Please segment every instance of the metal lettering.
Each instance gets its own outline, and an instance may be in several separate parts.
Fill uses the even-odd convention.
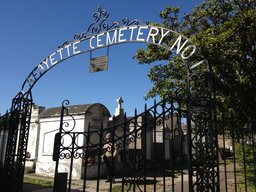
[[[155,44],[164,48],[169,51],[171,51],[175,54],[179,54],[181,59],[187,60],[197,51],[197,46],[191,42],[192,43],[187,43],[191,41],[180,34],[168,29],[159,26],[137,25],[131,26],[125,26],[114,29],[110,31],[105,31],[99,34],[95,34],[89,38],[85,38],[81,40],[75,40],[71,43],[69,42],[62,47],[57,50],[46,58],[33,70],[25,81],[25,83],[28,83],[30,87],[33,87],[33,84],[46,72],[53,66],[68,58],[77,54],[81,54],[93,49],[102,47],[107,46],[118,43],[123,43],[129,41],[145,42]],[[170,33],[179,35],[172,45],[168,45],[168,42],[165,42],[165,37],[167,37]],[[89,42],[88,49],[84,50],[80,50],[79,44],[83,42]],[[207,59],[194,64],[190,64],[191,70],[204,62],[208,63]],[[63,53],[63,49],[65,49],[68,51]],[[106,40],[106,44],[102,43]],[[48,59],[50,61],[48,64]],[[129,29],[129,31],[125,30]],[[69,47],[72,46],[72,48]],[[45,66],[42,65],[45,64]]]
[[[146,42],[147,40],[148,42],[151,35],[153,43],[155,43],[155,36],[158,34],[159,30],[159,29],[155,27],[151,27],[147,37],[147,38]],[[154,34],[151,32],[154,30],[156,30],[156,33]]]
[[[97,37],[97,47],[105,46],[103,45],[105,44],[99,44],[99,42],[103,39],[98,38],[103,35],[105,34],[103,32],[102,34],[98,34]]]
[[[45,65],[46,63],[47,69],[49,68],[48,63],[48,56],[43,62]]]
[[[75,45],[80,43],[80,41],[76,41],[78,42],[74,42],[73,45],[73,54],[77,54],[81,52],[80,50],[78,51],[75,50],[79,47],[76,47]]]
[[[33,82],[34,84],[34,80],[33,80],[28,77],[27,77],[26,81],[27,81],[30,87],[32,87],[31,83]]]
[[[139,27],[139,30],[137,35],[137,39],[135,40],[140,41],[145,41],[145,39],[140,39],[139,36],[144,34],[143,33],[142,31],[141,33],[141,29],[146,29],[149,27],[147,26],[143,27]]]
[[[69,57],[70,55],[69,47],[72,45],[70,44],[64,47],[68,50],[67,51]]]
[[[172,50],[178,42],[178,46],[176,50],[177,50],[176,53],[179,54],[179,53],[185,45],[186,44],[188,40],[185,41],[181,47],[180,48],[181,38],[183,36],[179,36],[178,38],[173,45],[170,50],[172,51]]]
[[[127,27],[123,28],[124,29],[120,28],[119,31],[119,37],[118,42],[124,42],[127,40],[125,39],[121,39],[122,35],[123,37],[124,35],[122,32],[122,31],[127,29]]]
[[[93,49],[96,47],[92,46],[92,42],[91,44],[92,40],[93,39],[96,37],[94,36],[90,38],[90,48]]]
[[[204,62],[208,63],[206,59],[203,60],[195,64],[191,67],[189,68],[192,69],[198,66]]]
[[[182,52],[181,56],[183,59],[187,59],[193,55],[196,50],[196,49],[195,45],[189,45],[189,46],[185,48],[186,49]],[[186,57],[184,57],[184,54],[186,51],[187,50],[191,47],[193,47],[193,51]]]
[[[36,70],[35,68],[32,72],[32,76],[33,76],[36,82],[37,79],[36,77],[37,73],[35,73],[35,71]]]
[[[112,42],[110,38],[109,32],[107,32],[106,44],[107,46],[109,41],[110,43],[111,44],[116,43],[117,35],[117,30],[115,30],[112,40]]]
[[[63,56],[62,58],[62,52],[63,48],[59,49],[58,51],[56,51],[60,53],[60,57],[62,61]]]
[[[56,59],[51,57],[56,54],[54,53],[49,56],[50,60],[52,66],[56,64],[58,61],[53,62],[54,59]]]
[[[133,26],[128,28],[131,29],[130,41],[132,41],[133,33],[134,29],[138,28],[136,27],[138,26]]]
[[[38,68],[40,75],[43,73],[40,71],[44,71],[43,74],[45,71],[45,70],[41,64],[40,65],[39,63]]]
[[[164,31],[161,27],[161,38],[158,44],[160,45],[163,39],[170,31],[168,31],[165,33],[162,32]]]

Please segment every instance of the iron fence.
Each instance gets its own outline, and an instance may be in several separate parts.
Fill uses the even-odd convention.
[[[68,181],[63,183],[69,183],[68,190],[72,189],[72,172],[76,169],[74,165],[77,160],[82,159],[83,165],[83,186],[80,191],[87,191],[87,183],[93,180],[97,180],[95,187],[97,192],[100,190],[101,182],[107,181],[106,164],[103,159],[103,146],[108,142],[105,137],[108,132],[115,136],[111,141],[112,145],[116,145],[118,151],[113,168],[115,175],[115,180],[109,181],[109,190],[112,191],[116,186],[115,182],[119,182],[119,191],[222,191],[255,191],[255,155],[254,132],[252,129],[251,122],[236,118],[231,115],[216,116],[216,125],[214,125],[218,130],[216,143],[218,147],[210,148],[213,149],[213,157],[201,154],[208,143],[209,135],[205,139],[201,134],[205,133],[197,130],[201,128],[191,120],[191,135],[189,137],[187,112],[182,110],[177,104],[179,102],[177,98],[173,98],[173,100],[163,101],[148,109],[145,106],[145,112],[138,115],[135,111],[135,115],[131,118],[124,116],[123,123],[115,124],[115,117],[113,120],[113,126],[108,128],[102,128],[99,130],[90,130],[90,124],[88,132],[73,132],[62,128],[57,135],[59,145],[59,153],[55,151],[55,157],[59,157],[59,163],[65,162],[69,161]],[[90,177],[90,170],[94,165],[96,168],[96,176]],[[192,146],[200,144],[201,152]],[[98,137],[97,143],[92,142],[92,137]],[[65,143],[64,138],[70,137],[69,143]],[[82,143],[78,143],[78,138],[84,138]],[[56,165],[56,175],[61,172]],[[202,159],[198,164],[198,159],[205,157],[209,159]],[[193,166],[190,173],[189,165]],[[110,150],[113,156],[113,148]],[[210,169],[203,167],[208,165]],[[56,182],[59,182],[56,176]],[[190,140],[187,138],[195,138]],[[191,147],[191,155],[189,153]]]
[[[65,128],[66,131],[61,131],[59,137],[60,142],[59,155],[55,156],[59,159],[60,164],[64,161],[69,161],[69,170],[64,177],[56,176],[63,179],[69,178],[64,184],[68,182],[68,189],[72,189],[72,173],[75,171],[74,162],[80,159],[82,163],[83,175],[83,185],[80,191],[87,191],[87,183],[93,180],[97,180],[95,187],[98,192],[100,189],[100,183],[107,179],[105,162],[102,159],[103,151],[102,149],[106,141],[105,137],[107,133],[111,133],[115,136],[111,142],[116,144],[118,152],[113,169],[115,173],[115,182],[117,182],[121,191],[214,191],[212,189],[218,189],[216,191],[256,191],[255,185],[256,181],[255,172],[255,130],[254,128],[255,122],[250,119],[245,120],[244,116],[236,116],[231,113],[226,113],[216,116],[216,126],[218,131],[217,144],[218,147],[214,148],[214,177],[211,172],[203,172],[205,178],[215,178],[214,182],[206,181],[196,174],[192,173],[192,180],[190,180],[189,171],[189,164],[193,164],[193,156],[198,156],[199,151],[191,149],[191,156],[188,150],[196,140],[188,141],[187,113],[178,107],[174,102],[161,102],[149,109],[145,108],[145,112],[139,115],[135,114],[132,118],[124,116],[123,123],[116,124],[114,118],[112,127],[95,130],[90,130],[90,126],[88,132],[73,132]],[[6,175],[10,178],[15,177],[18,171],[14,164],[11,173],[9,170],[8,175],[3,172],[8,131],[11,125],[10,112],[0,118],[0,136],[1,182]],[[88,169],[93,166],[97,167],[97,175],[88,179]],[[194,130],[198,129],[197,124],[191,123],[191,138],[197,138]],[[117,185],[110,181],[108,190],[112,191]],[[91,139],[95,135],[101,142],[93,143]],[[71,138],[69,144],[63,141],[67,136]],[[203,148],[206,143],[202,140],[201,147]],[[10,187],[2,183],[1,186]],[[77,143],[78,139],[83,142]],[[150,147],[148,141],[152,142]],[[190,181],[193,184],[191,189]],[[62,175],[59,171],[57,175]]]

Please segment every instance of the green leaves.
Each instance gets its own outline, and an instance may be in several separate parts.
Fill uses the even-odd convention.
[[[238,162],[240,167],[240,171],[243,177],[245,178],[246,175],[247,182],[249,182],[253,184],[254,186],[256,185],[254,177],[254,158],[255,158],[254,154],[253,147],[251,144],[235,143],[235,152],[236,158]],[[256,147],[255,143],[254,145],[254,149]],[[247,167],[244,167],[245,166]]]
[[[165,20],[161,23],[151,25],[162,26],[180,33],[189,38],[196,43],[207,57],[211,65],[216,77],[216,84],[218,104],[218,109],[231,109],[236,114],[242,114],[249,119],[250,117],[248,111],[256,108],[256,61],[256,1],[238,0],[205,0],[200,4],[195,6],[194,10],[181,16],[179,14],[179,7],[166,6],[165,11],[160,11],[159,16]],[[145,98],[151,98],[157,95],[163,97],[181,87],[186,83],[187,73],[183,63],[177,56],[172,56],[170,52],[156,46],[148,44],[146,51],[140,48],[134,58],[138,59],[139,64],[149,64],[155,61],[162,61],[162,65],[153,66],[148,75],[149,79],[154,83],[154,87],[150,89]],[[177,37],[173,35],[167,35],[165,41],[171,46]],[[252,115],[252,120],[256,120],[256,111]],[[195,63],[201,60],[194,56]],[[199,66],[198,70],[201,70]]]

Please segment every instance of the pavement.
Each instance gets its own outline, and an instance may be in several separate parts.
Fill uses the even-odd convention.
[[[156,183],[154,186],[154,177],[146,177],[147,180],[146,191],[163,191],[163,187],[165,186],[165,192],[180,191],[185,191],[183,192],[189,191],[188,180],[188,174],[181,175],[174,177],[169,176],[165,177],[165,182],[162,177],[157,173],[156,179]],[[220,178],[220,191],[226,191],[231,192],[234,190],[230,187],[234,180],[234,164],[230,164],[226,166],[226,172],[224,166],[220,166],[219,170]],[[86,185],[85,192],[93,192],[97,191],[97,185],[100,190],[98,191],[106,191],[110,188],[116,186],[122,186],[122,177],[115,179],[116,183],[112,183],[106,182],[105,183],[106,179],[92,180],[86,180],[85,187]],[[84,180],[72,180],[70,192],[78,192],[83,191]],[[45,180],[49,181],[53,181],[53,178],[50,178],[34,175],[27,174],[23,177]],[[53,192],[53,188],[47,188],[49,189],[38,190],[35,192]],[[136,187],[136,191],[145,191],[143,184],[141,190]],[[128,189],[124,190],[128,192]],[[194,179],[197,177],[195,175]],[[147,175],[151,175],[150,173]]]
[[[92,180],[86,180],[85,188],[85,192],[93,192],[97,191],[97,185],[100,190],[98,191],[107,191],[110,187],[121,186],[122,186],[122,178],[121,177],[115,179],[115,183],[104,182],[106,181],[106,179]],[[155,188],[156,186],[156,191],[163,191],[163,177],[156,177],[156,182],[154,182],[154,177],[147,177],[147,191],[154,191],[154,183],[156,183]],[[180,176],[176,176],[178,177],[166,177],[165,180],[165,189],[170,188],[170,192],[174,182],[175,189],[176,188],[178,183],[181,183],[182,177]],[[84,181],[85,180],[72,180],[71,185],[71,192],[78,192],[83,191]],[[42,177],[42,176],[26,174],[24,177],[49,181],[53,181],[53,178]],[[34,192],[53,192],[53,188],[46,188],[48,189],[37,190]],[[187,183],[188,186],[188,176],[186,173],[183,178],[183,183]],[[141,190],[139,190],[136,186],[136,191],[144,191],[144,185],[140,185]],[[129,187],[125,190],[127,191]]]

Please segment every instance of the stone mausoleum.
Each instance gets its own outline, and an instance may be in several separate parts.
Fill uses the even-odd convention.
[[[61,107],[49,108],[47,109],[33,104],[28,145],[26,157],[26,169],[35,169],[36,174],[40,175],[53,177],[55,172],[55,163],[52,158],[53,152],[54,139],[55,135],[59,130],[60,125]],[[124,109],[121,107],[123,102],[122,97],[117,98],[118,106],[113,116],[111,114],[107,108],[104,104],[97,103],[80,105],[66,106],[70,115],[72,115],[75,120],[76,126],[73,125],[73,119],[69,116],[64,116],[64,122],[70,123],[68,129],[74,127],[73,132],[84,132],[88,131],[88,125],[90,121],[90,130],[97,130],[101,128],[101,124],[103,121],[103,128],[109,127],[112,123],[113,117],[115,115],[115,124],[121,123],[124,119]],[[172,136],[166,137],[165,141],[162,141],[160,136],[163,129],[160,127],[156,127],[156,141],[153,140],[153,132],[147,134],[147,143],[145,147],[143,144],[143,139],[137,140],[136,150],[147,150],[147,161],[153,163],[151,160],[154,154],[152,155],[153,147],[161,148],[161,145],[165,144],[166,153],[165,158],[166,160],[170,159],[172,154],[171,150]],[[72,179],[79,179],[83,178],[83,159],[74,159],[73,166]],[[87,167],[87,178],[94,178],[97,174],[97,158],[95,158],[93,163]],[[59,172],[69,172],[69,168],[70,160],[59,160]],[[101,164],[101,174],[105,174],[106,169],[105,164]],[[116,171],[119,168],[120,156],[117,156]],[[126,129],[132,131],[134,128],[132,122]],[[142,124],[143,118],[139,117],[137,121],[138,125]],[[166,125],[165,129],[169,134],[171,126]],[[127,148],[132,151],[134,148],[132,142]],[[173,126],[176,128],[180,127],[177,120]],[[117,128],[117,135],[119,130],[122,135],[123,128]],[[95,136],[95,143],[99,142],[99,138]],[[84,142],[78,138],[79,139],[78,144]],[[64,139],[65,143],[70,141]],[[149,162],[149,167],[152,166]],[[185,147],[185,154],[187,151]]]

